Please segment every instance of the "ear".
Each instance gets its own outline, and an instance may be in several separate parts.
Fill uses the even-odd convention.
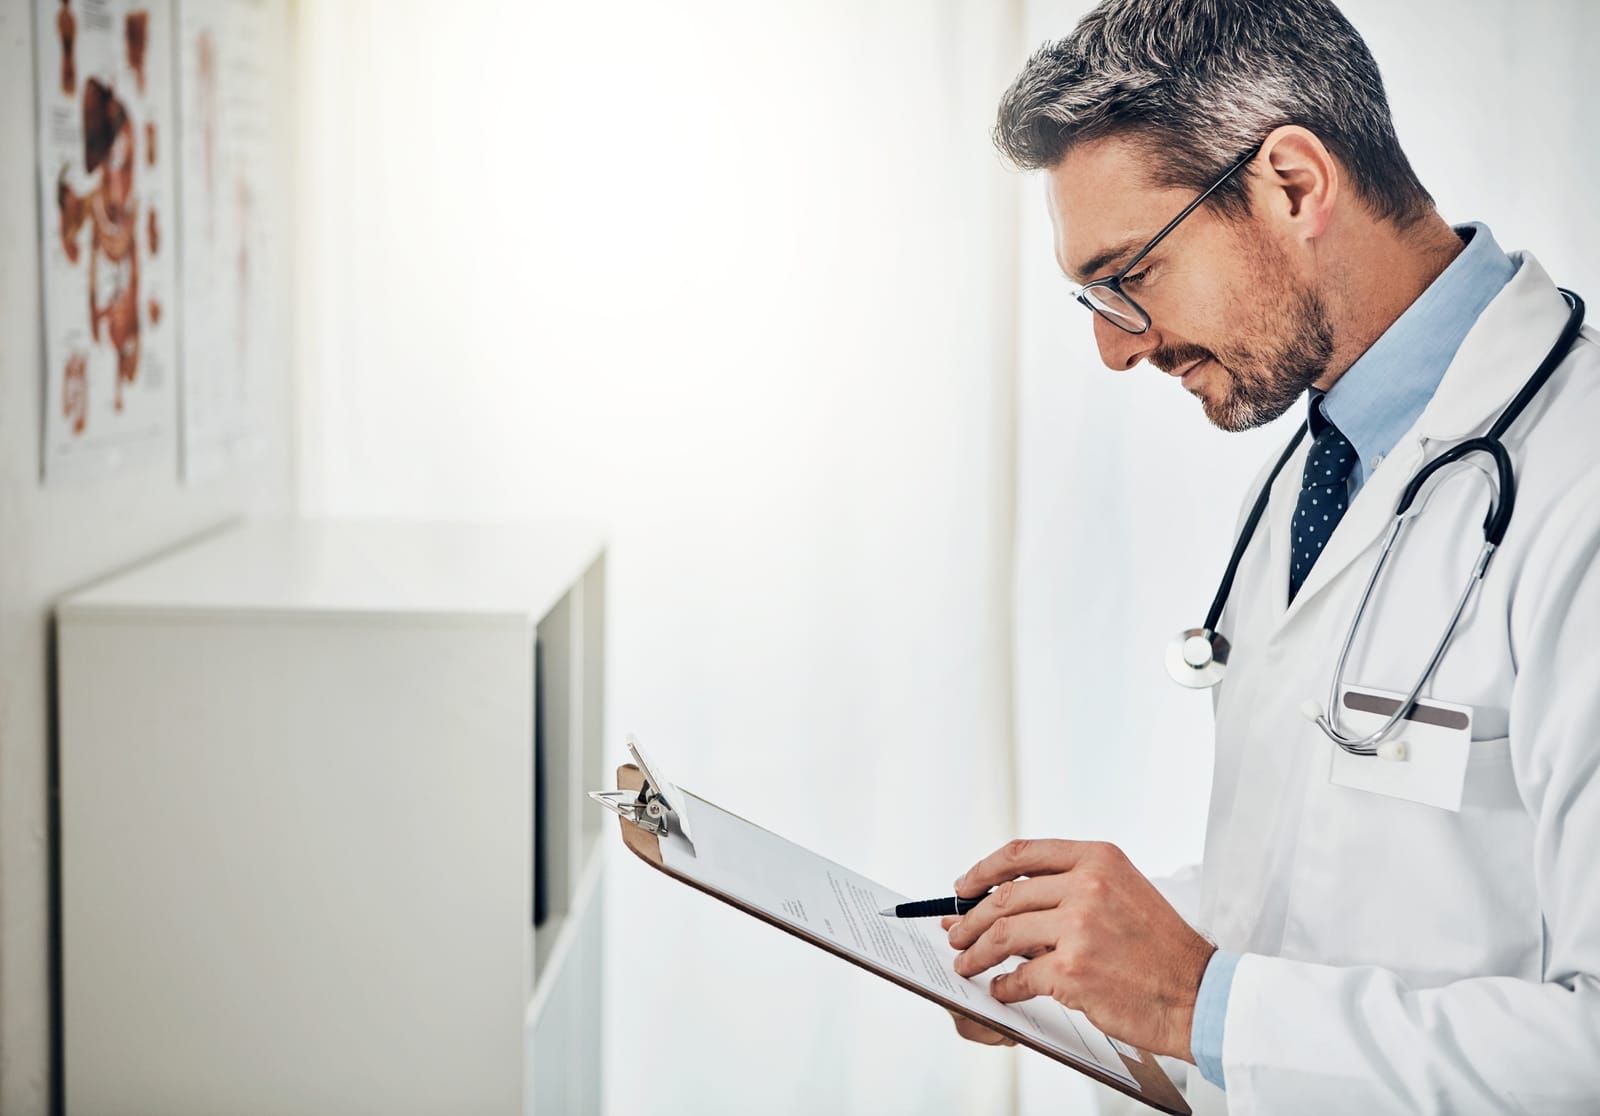
[[[1287,125],[1274,130],[1262,144],[1256,164],[1256,174],[1252,181],[1252,204],[1272,223],[1294,238],[1309,241],[1321,236],[1329,224],[1342,187],[1342,170],[1337,160],[1314,133],[1298,125]]]

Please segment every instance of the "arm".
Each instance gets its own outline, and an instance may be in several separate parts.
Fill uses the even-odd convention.
[[[1469,978],[1438,988],[1416,989],[1382,968],[1343,968],[1246,955],[1236,970],[1226,1015],[1223,1056],[1231,1111],[1489,1112],[1593,1113],[1600,1104],[1600,888],[1595,885],[1593,863],[1600,835],[1600,648],[1594,623],[1600,619],[1600,473],[1594,474],[1543,515],[1544,528],[1524,566],[1510,617],[1517,671],[1510,711],[1511,756],[1521,797],[1535,821],[1532,865],[1543,915],[1545,947],[1542,983],[1503,977]]]

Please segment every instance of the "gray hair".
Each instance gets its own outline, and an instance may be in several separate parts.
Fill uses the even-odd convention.
[[[1150,175],[1158,185],[1203,189],[1280,125],[1295,124],[1314,132],[1346,169],[1359,195],[1375,213],[1405,227],[1426,213],[1433,205],[1398,143],[1379,70],[1364,41],[1331,0],[1105,0],[1085,16],[1069,36],[1038,49],[1004,96],[993,133],[996,146],[1019,168],[1053,168],[1076,144],[1117,133],[1140,141],[1153,155]],[[1207,202],[1235,217],[1249,213],[1244,174],[1236,175]]]

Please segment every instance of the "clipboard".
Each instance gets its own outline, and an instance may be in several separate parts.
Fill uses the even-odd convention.
[[[1141,1049],[1131,1058],[1122,1043],[1114,1044],[1128,1072],[1138,1084],[1138,1090],[1100,1067],[1073,1059],[1038,1042],[1026,1034],[979,1015],[948,998],[910,982],[891,969],[845,951],[826,938],[774,918],[762,910],[665,862],[659,841],[670,832],[687,837],[679,826],[672,800],[684,794],[678,788],[654,775],[630,736],[628,746],[638,763],[617,768],[617,790],[591,793],[591,797],[618,815],[622,839],[627,848],[657,871],[934,1003],[1001,1033],[1022,1045],[1158,1110],[1176,1116],[1190,1116],[1192,1110],[1150,1052]]]

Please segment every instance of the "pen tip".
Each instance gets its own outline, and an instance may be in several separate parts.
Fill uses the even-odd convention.
[[[881,908],[879,914],[886,917],[893,917],[895,914],[895,910],[893,907]]]

